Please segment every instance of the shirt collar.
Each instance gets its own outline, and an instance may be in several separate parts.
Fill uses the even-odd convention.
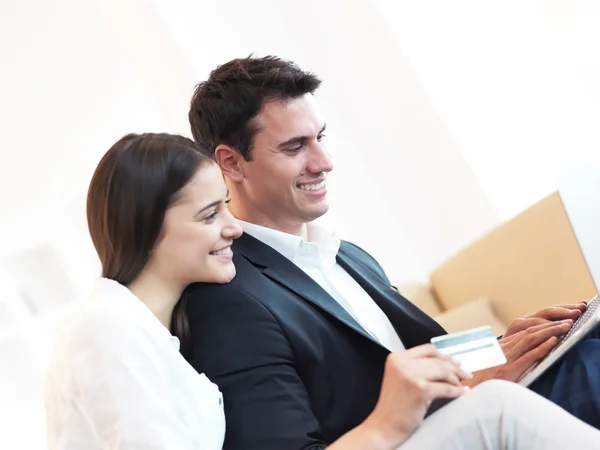
[[[274,249],[291,261],[293,261],[295,255],[303,240],[301,237],[286,233],[266,227],[244,221],[238,220],[244,232],[248,234]]]
[[[319,249],[322,262],[327,265],[332,265],[336,263],[336,257],[340,247],[340,240],[335,235],[335,233],[316,223],[308,224],[307,232],[308,242],[316,244]]]
[[[169,339],[173,345],[179,352],[180,344],[179,339],[171,334],[170,332],[145,304],[125,286],[114,280],[107,278],[99,278],[95,283],[92,293],[92,298],[96,301],[107,302],[111,302],[115,308],[120,308],[133,314],[139,320],[143,320],[156,326],[162,330]]]
[[[307,240],[297,236],[255,224],[243,221],[238,219],[243,231],[276,250],[291,261],[295,261],[298,251],[303,245],[312,244],[317,246],[320,254],[321,260],[329,265],[334,264],[340,245],[340,240],[336,238],[334,233],[314,222],[307,224]]]

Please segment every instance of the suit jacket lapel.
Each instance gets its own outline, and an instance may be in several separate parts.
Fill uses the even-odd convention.
[[[308,275],[291,261],[269,246],[244,233],[241,237],[234,242],[234,250],[257,266],[261,268],[263,274],[290,290],[302,298],[335,318],[376,344],[381,346],[345,309]]]
[[[351,256],[345,249],[347,244],[343,242],[337,257],[338,263],[348,272],[379,306],[387,316],[406,348],[426,343],[434,336],[445,334],[445,330],[432,319],[413,304],[393,290],[389,283],[361,260]]]

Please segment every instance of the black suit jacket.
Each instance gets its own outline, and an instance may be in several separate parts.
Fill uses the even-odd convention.
[[[374,340],[333,298],[298,267],[278,252],[249,235],[245,234],[232,245],[237,274],[230,284],[193,284],[185,291],[184,297],[190,323],[191,345],[186,357],[198,372],[204,373],[219,386],[224,396],[226,419],[225,450],[284,450],[321,449],[363,421],[374,408],[379,394],[385,360],[389,351]],[[366,291],[388,317],[407,349],[428,342],[431,337],[446,333],[437,323],[394,290],[381,267],[371,256],[353,244],[343,241],[336,260]]]

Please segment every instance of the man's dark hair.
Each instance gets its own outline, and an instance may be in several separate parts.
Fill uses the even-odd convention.
[[[199,144],[213,152],[219,144],[225,144],[233,148],[241,154],[245,160],[250,161],[253,139],[257,131],[252,119],[259,113],[265,102],[276,100],[284,101],[296,98],[308,93],[313,94],[322,82],[316,75],[301,69],[293,62],[273,56],[259,58],[251,56],[245,58],[232,60],[214,69],[207,80],[197,85],[190,105],[189,118],[193,137]]]

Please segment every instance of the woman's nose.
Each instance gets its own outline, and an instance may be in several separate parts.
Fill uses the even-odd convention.
[[[222,232],[224,237],[231,239],[236,239],[240,237],[243,231],[239,223],[235,217],[226,209],[226,218],[227,222]]]

